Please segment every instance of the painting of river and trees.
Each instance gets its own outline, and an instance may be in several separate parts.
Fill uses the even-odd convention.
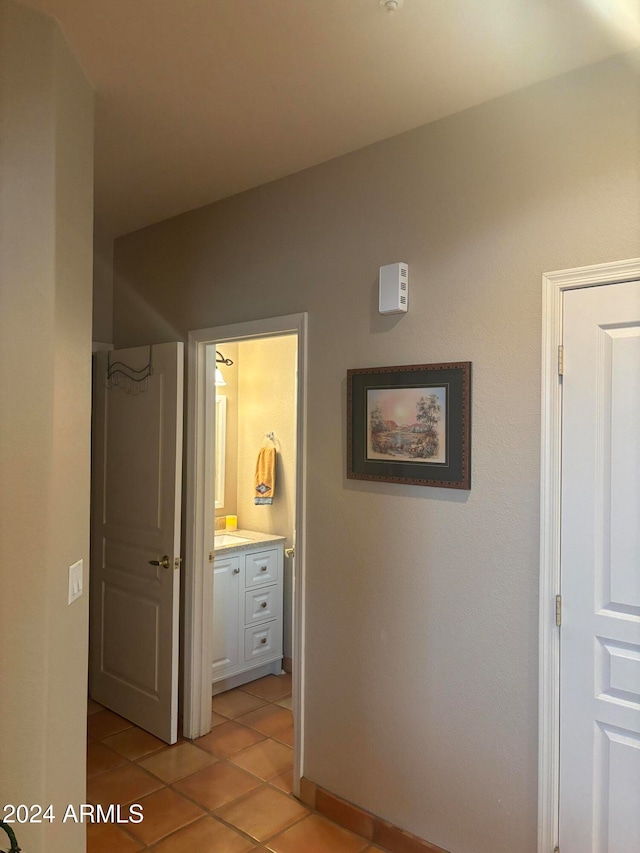
[[[447,386],[433,387],[367,388],[367,459],[420,463],[446,463],[447,456],[446,437]]]

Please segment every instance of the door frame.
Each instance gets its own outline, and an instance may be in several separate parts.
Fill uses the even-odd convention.
[[[209,658],[202,652],[211,646],[212,630],[212,613],[208,603],[212,600],[213,584],[211,574],[205,571],[208,561],[204,546],[206,521],[204,488],[205,454],[205,406],[206,354],[208,345],[292,334],[297,334],[296,470],[295,551],[293,586],[293,619],[292,644],[294,735],[294,793],[299,794],[299,782],[304,768],[304,668],[306,500],[307,322],[307,313],[301,313],[191,331],[188,336],[187,447],[185,552],[184,687],[183,730],[185,737],[194,738],[202,736],[211,730],[211,667]]]
[[[542,354],[540,552],[539,645],[539,718],[538,853],[550,853],[558,843],[559,819],[559,738],[560,716],[560,633],[556,624],[555,606],[556,596],[560,591],[561,473],[562,385],[559,367],[559,348],[562,344],[563,293],[571,289],[617,284],[640,279],[640,258],[545,273],[542,280]]]

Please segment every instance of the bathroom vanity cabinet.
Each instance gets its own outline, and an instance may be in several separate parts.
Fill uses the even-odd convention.
[[[280,674],[283,654],[283,602],[284,538],[271,536],[265,541],[257,541],[243,547],[233,547],[216,550],[213,566],[213,610],[212,695],[272,673]]]

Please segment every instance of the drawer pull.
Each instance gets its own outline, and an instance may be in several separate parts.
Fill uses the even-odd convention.
[[[261,602],[260,607],[264,609],[265,608],[267,607],[267,603],[268,602],[265,601]]]
[[[267,565],[264,565],[260,567],[260,571],[262,572],[266,572],[268,568]]]
[[[265,638],[261,638],[260,642],[262,643],[260,644],[265,644],[267,643],[267,639]]]
[[[238,568],[234,568],[233,570],[233,574],[238,574],[240,573],[240,569]]]

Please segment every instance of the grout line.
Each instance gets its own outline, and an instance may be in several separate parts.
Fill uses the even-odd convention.
[[[278,772],[268,780],[264,780],[245,768],[237,766],[230,760],[251,747],[271,740],[287,748],[293,753],[293,748],[277,739],[277,733],[271,736],[259,731],[244,723],[238,722],[238,718],[230,718],[216,712],[228,722],[235,722],[253,733],[261,736],[261,740],[230,754],[224,758],[219,758],[212,753],[198,745],[194,740],[180,738],[177,744],[165,745],[135,759],[130,758],[112,750],[123,759],[123,763],[115,767],[90,777],[92,780],[128,764],[136,766],[152,779],[161,783],[162,787],[157,790],[165,788],[171,790],[177,795],[203,810],[202,816],[187,824],[176,829],[154,842],[156,845],[169,839],[188,827],[208,817],[212,818],[236,833],[248,842],[254,845],[254,851],[272,842],[312,815],[317,815],[339,827],[339,825],[322,815],[316,810],[311,808],[296,798],[292,792],[286,792],[272,784],[273,780],[285,773],[288,769]],[[190,743],[215,760],[208,766],[212,767],[219,763],[228,765],[246,773],[255,779],[257,783],[256,787],[225,803],[216,810],[211,810],[190,796],[174,786],[200,771],[195,771],[171,782],[166,782],[141,766],[139,762],[155,755],[159,755],[176,746],[181,742]],[[268,789],[280,794],[304,808],[306,812],[300,817],[261,841],[258,841],[238,827],[224,820],[216,811],[240,803],[254,795],[261,789]],[[265,699],[240,688],[235,689],[266,702],[261,708],[272,706],[282,709],[277,703],[289,697],[285,696],[270,700]],[[348,830],[355,838],[361,838],[364,844],[361,853],[374,843]],[[138,844],[142,843],[138,838],[123,828],[119,827],[124,833]],[[143,846],[141,850],[148,851],[153,850],[153,846]],[[110,749],[108,745],[103,743],[104,738],[95,741]],[[106,739],[118,732],[105,735]]]

